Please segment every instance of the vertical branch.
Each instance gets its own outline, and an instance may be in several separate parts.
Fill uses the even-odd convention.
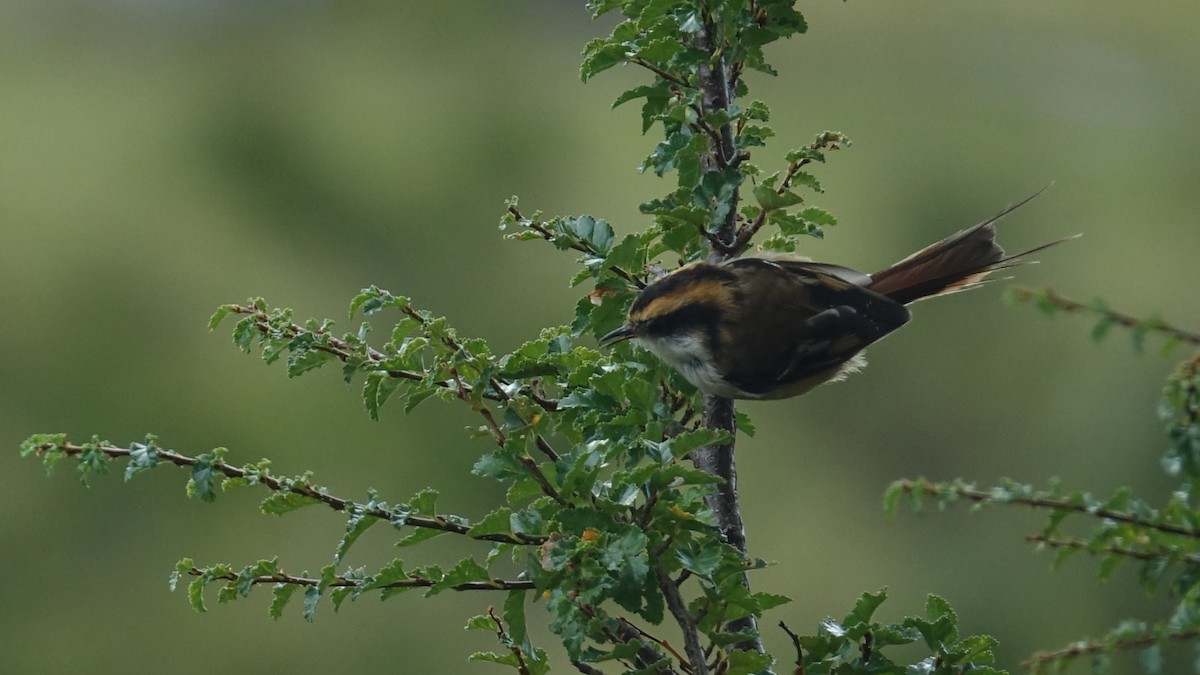
[[[704,398],[701,421],[705,428],[728,431],[728,442],[699,448],[691,455],[698,468],[723,480],[714,493],[707,496],[706,502],[715,515],[717,525],[728,542],[746,553],[746,537],[737,490],[735,454],[735,406],[732,400],[707,394]],[[705,113],[720,109],[728,109],[732,104],[737,81],[720,49],[723,38],[718,32],[718,28],[711,20],[694,36],[695,46],[712,55],[708,65],[701,66],[699,73],[703,97],[702,109]],[[710,152],[703,165],[704,172],[714,172],[739,164],[731,123],[722,124],[714,138],[710,136]],[[709,260],[718,261],[739,253],[731,247],[736,238],[736,227],[738,192],[734,190],[724,221],[716,225],[715,239],[725,245],[725,251],[713,250]],[[757,635],[757,619],[751,615],[728,624],[731,632],[750,627]],[[738,649],[764,652],[764,646],[758,637],[735,645]],[[748,577],[743,575],[743,584],[749,587]]]

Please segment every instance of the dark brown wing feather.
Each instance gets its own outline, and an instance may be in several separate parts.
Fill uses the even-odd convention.
[[[735,323],[760,327],[753,334],[744,335],[737,350],[728,350],[722,370],[731,384],[750,394],[763,395],[777,391],[787,391],[788,385],[825,372],[836,373],[837,368],[866,347],[907,322],[911,315],[903,305],[849,280],[868,277],[849,269],[825,264],[754,258],[741,258],[727,263],[726,267],[738,275]]]

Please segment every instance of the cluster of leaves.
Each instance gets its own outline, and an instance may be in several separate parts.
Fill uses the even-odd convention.
[[[1168,379],[1159,408],[1169,443],[1162,462],[1166,471],[1182,481],[1160,507],[1134,497],[1128,488],[1119,489],[1109,498],[1098,498],[1084,491],[1065,491],[1057,480],[1043,491],[1010,480],[983,490],[965,481],[931,482],[922,479],[896,481],[885,495],[885,509],[892,515],[903,501],[919,512],[930,499],[941,508],[963,501],[978,507],[994,504],[1019,504],[1044,510],[1047,515],[1042,531],[1027,537],[1028,541],[1055,551],[1054,567],[1082,551],[1099,558],[1098,578],[1105,582],[1122,563],[1131,562],[1138,566],[1138,581],[1149,595],[1163,589],[1177,601],[1173,613],[1156,622],[1125,621],[1098,640],[1080,642],[1056,651],[1036,654],[1025,664],[1035,672],[1061,672],[1080,659],[1090,659],[1094,672],[1108,672],[1112,655],[1122,651],[1141,650],[1142,670],[1152,675],[1164,672],[1163,644],[1172,641],[1197,642],[1200,637],[1200,506],[1197,501],[1200,478],[1200,352],[1182,362]],[[1018,291],[1016,299],[1034,302],[1051,313],[1085,311],[1100,316],[1093,337],[1101,340],[1110,327],[1118,325],[1132,329],[1139,351],[1148,332],[1166,333],[1168,346],[1186,342],[1200,345],[1200,335],[1171,326],[1160,319],[1142,320],[1114,311],[1101,301],[1086,305],[1049,291]],[[1091,526],[1067,530],[1082,521]]]
[[[1102,341],[1114,327],[1128,328],[1134,349],[1139,353],[1144,351],[1147,336],[1153,334],[1162,335],[1163,341],[1160,350],[1162,356],[1167,357],[1183,344],[1200,345],[1200,334],[1174,326],[1158,316],[1140,318],[1113,310],[1103,298],[1095,298],[1089,304],[1065,297],[1051,288],[1033,289],[1014,287],[1007,292],[1007,298],[1013,303],[1031,303],[1047,315],[1066,314],[1085,314],[1095,317],[1091,335],[1096,342]]]
[[[959,636],[956,613],[944,599],[935,595],[928,596],[923,617],[907,617],[898,623],[882,624],[873,620],[873,615],[886,598],[886,589],[875,593],[864,593],[847,616],[841,622],[826,618],[814,636],[792,636],[801,656],[797,661],[798,671],[807,675],[821,674],[912,673],[961,673],[967,670],[977,675],[997,675],[1003,672],[993,668],[995,640],[989,636]],[[906,666],[894,662],[881,651],[884,647],[913,644],[923,642],[930,655]]]
[[[749,161],[751,148],[763,146],[775,133],[767,123],[771,113],[764,102],[754,101],[743,107],[734,102],[748,93],[742,74],[745,69],[775,74],[762,55],[764,45],[805,31],[808,26],[789,1],[650,2],[626,0],[608,0],[589,4],[596,16],[618,9],[624,17],[609,36],[588,42],[581,71],[584,80],[614,66],[628,64],[644,67],[653,74],[653,82],[624,91],[614,102],[614,106],[641,99],[643,133],[659,122],[664,136],[641,166],[660,176],[674,170],[678,186],[669,195],[641,204],[642,212],[652,216],[664,249],[677,252],[685,262],[706,255],[712,250],[731,256],[742,252],[765,223],[778,230],[761,245],[772,250],[794,251],[800,235],[821,236],[823,227],[836,224],[833,215],[812,205],[795,211],[805,200],[795,189],[803,186],[820,193],[821,187],[816,177],[803,169],[810,163],[825,161],[825,153],[850,143],[840,132],[823,132],[808,146],[787,153],[787,168],[767,175]],[[755,202],[739,206],[739,189],[750,179]],[[714,101],[714,88],[723,92]]]

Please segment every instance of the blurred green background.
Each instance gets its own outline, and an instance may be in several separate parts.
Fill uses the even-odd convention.
[[[0,5],[0,428],[0,537],[0,650],[8,673],[367,671],[489,673],[495,666],[465,664],[470,651],[493,648],[490,635],[462,631],[464,620],[498,598],[474,594],[360,600],[336,615],[324,604],[310,626],[295,604],[279,622],[269,620],[265,594],[197,614],[165,582],[176,559],[243,564],[278,554],[287,571],[316,570],[328,562],[344,521],[316,507],[280,519],[256,513],[261,493],[240,490],[208,505],[184,498],[185,473],[164,469],[126,484],[115,474],[82,489],[66,464],[48,480],[37,461],[18,459],[16,445],[30,433],[63,431],[80,441],[95,433],[122,445],[156,432],[166,446],[194,454],[223,444],[236,462],[269,456],[283,474],[310,469],[337,494],[359,498],[372,486],[391,502],[436,485],[446,510],[478,518],[500,494],[496,486],[465,474],[484,447],[461,432],[471,416],[430,401],[408,418],[394,408],[372,423],[333,370],[293,380],[231,346],[227,325],[212,335],[203,326],[215,306],[259,294],[304,316],[341,318],[357,289],[374,282],[447,316],[463,332],[509,350],[545,326],[569,321],[580,289],[567,289],[573,257],[543,245],[502,242],[496,228],[504,197],[521,195],[523,209],[607,217],[622,234],[647,225],[635,206],[670,186],[634,170],[656,138],[639,136],[637,104],[609,111],[610,100],[645,76],[630,68],[607,73],[585,87],[576,76],[582,43],[608,29],[572,1],[321,2],[8,0]],[[1053,189],[1003,223],[1001,238],[1011,250],[1081,231],[1086,237],[1040,255],[1043,264],[1016,271],[1022,285],[1048,285],[1085,300],[1100,294],[1119,309],[1199,327],[1200,163],[1200,4],[1175,0],[1146,11],[1115,0],[983,3],[913,1],[804,5],[811,34],[771,48],[780,78],[751,77],[752,96],[770,104],[779,141],[754,159],[766,169],[822,129],[842,129],[856,144],[816,170],[828,192],[812,199],[841,220],[804,253],[871,271],[1055,181]],[[1032,309],[1005,306],[1001,285],[917,306],[913,324],[872,350],[867,372],[794,401],[745,404],[760,432],[739,446],[740,476],[753,554],[782,563],[753,578],[756,588],[793,597],[765,626],[769,644],[786,658],[791,648],[775,619],[807,633],[826,615],[842,616],[862,590],[892,589],[882,619],[918,612],[928,591],[949,597],[967,630],[998,635],[1003,665],[1169,606],[1138,591],[1132,567],[1097,589],[1094,560],[1074,558],[1059,573],[1022,541],[1041,517],[1018,509],[883,519],[879,497],[895,477],[966,477],[989,485],[1002,476],[1043,484],[1050,475],[1103,495],[1126,483],[1155,502],[1172,486],[1157,464],[1164,442],[1154,410],[1170,361],[1134,353],[1123,334],[1094,346],[1086,320],[1045,319]],[[355,548],[352,564],[377,565],[395,555],[392,532],[377,527]],[[452,562],[471,547],[440,541],[426,549],[399,551],[410,563]]]

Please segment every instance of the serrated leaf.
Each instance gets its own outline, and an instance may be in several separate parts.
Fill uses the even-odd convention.
[[[726,675],[750,675],[763,672],[773,664],[773,658],[769,654],[746,650],[736,650],[728,653],[728,668],[725,672]]]
[[[299,589],[298,584],[278,583],[272,587],[272,600],[269,609],[269,616],[273,619],[278,620],[282,615],[285,608],[295,591]]]
[[[514,643],[521,646],[522,650],[528,654],[532,653],[532,646],[528,644],[525,609],[526,591],[513,590],[508,592],[503,605],[502,617],[510,637]]]
[[[511,508],[505,507],[501,507],[489,513],[472,526],[467,533],[467,536],[476,538],[488,535],[497,534],[504,534],[511,533],[510,518],[513,512]]]
[[[870,625],[875,611],[887,600],[886,588],[876,593],[865,592],[861,594],[854,607],[842,622],[847,626],[862,625]]]
[[[202,613],[206,612],[206,608],[203,600],[203,592],[208,580],[203,576],[199,576],[189,583],[187,591],[188,600],[195,612]]]
[[[464,628],[466,630],[480,630],[492,632],[496,630],[495,624],[489,616],[485,615],[476,615],[469,618]]]
[[[279,491],[270,493],[260,504],[260,511],[267,515],[282,515],[308,505],[322,503],[318,499],[309,496],[296,493]]]
[[[803,198],[789,190],[785,190],[780,194],[777,190],[761,183],[754,186],[752,191],[755,198],[759,205],[764,209],[770,211],[785,208],[802,202]]]
[[[305,588],[303,606],[303,617],[307,622],[312,622],[321,594],[320,589],[316,586],[309,586]]]
[[[581,81],[586,82],[597,74],[612,67],[627,61],[628,48],[622,44],[609,42],[600,38],[587,43],[584,50],[585,56],[580,69]]]
[[[429,588],[425,595],[429,597],[456,586],[472,582],[492,582],[491,577],[486,568],[475,562],[473,558],[468,557],[463,559],[453,568],[445,573],[439,581]]]
[[[196,458],[197,462],[193,465],[190,478],[187,485],[187,493],[189,497],[199,497],[202,501],[211,502],[215,501],[217,495],[214,485],[215,470],[213,465],[214,457],[209,454],[202,454]]]
[[[382,520],[374,516],[362,513],[353,513],[348,519],[346,532],[336,548],[334,556],[334,564],[339,563],[351,547],[366,530]]]
[[[288,377],[297,377],[311,370],[318,368],[336,357],[329,352],[313,348],[294,353],[289,357],[287,371]]]
[[[233,304],[226,304],[219,306],[207,323],[209,331],[215,330],[225,318],[234,312],[237,306]]]

